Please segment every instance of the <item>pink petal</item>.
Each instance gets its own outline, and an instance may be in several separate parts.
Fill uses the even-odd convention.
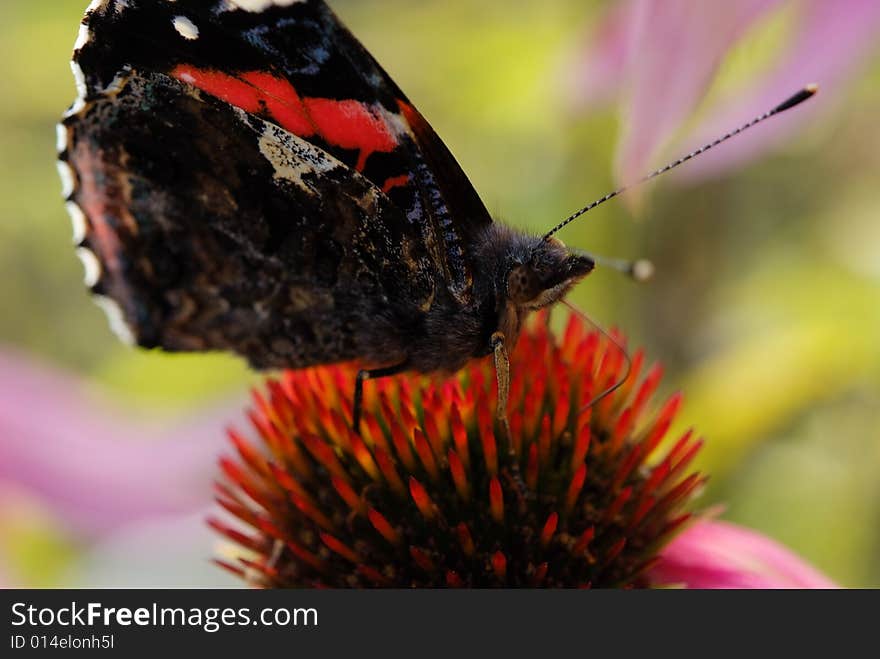
[[[635,16],[639,4],[638,0],[621,0],[611,6],[592,31],[572,68],[570,87],[576,109],[580,110],[613,100],[622,85],[634,34]]]
[[[787,96],[811,82],[819,83],[821,90],[819,96],[807,104],[753,129],[718,149],[701,156],[698,165],[681,169],[678,175],[681,179],[694,180],[714,176],[730,167],[740,165],[779,145],[797,132],[813,124],[819,113],[842,101],[845,86],[869,54],[875,52],[880,34],[880,3],[875,0],[803,0],[801,4],[800,24],[776,69],[733,97],[721,100],[714,108],[707,111],[708,118],[681,141],[676,151],[686,152],[726,132],[732,128],[773,107]]]
[[[127,522],[156,514],[181,512],[204,506],[210,499],[217,454],[224,448],[224,427],[228,421],[238,421],[239,403],[170,425],[138,417],[87,393],[82,381],[18,356],[0,352],[0,480],[15,484],[39,497],[73,530],[86,535],[102,532]]]
[[[799,588],[837,588],[836,584],[779,543],[748,529],[728,523],[715,521],[698,521],[680,534],[664,549],[659,563],[651,569],[648,578],[654,585],[680,585],[694,589],[727,589],[731,588],[768,589]]]
[[[208,508],[194,512],[162,516],[158,515],[123,526],[106,535],[81,558],[62,582],[65,587],[105,588],[109,587],[148,588],[173,588],[244,587],[244,583],[213,564],[209,558],[219,542],[217,535],[205,523]]]
[[[729,49],[757,19],[779,4],[779,0],[740,0],[722,3],[685,0],[642,0],[635,18],[634,47],[630,54],[628,73],[629,94],[624,115],[624,130],[617,157],[616,170],[620,182],[630,182],[646,174],[663,145],[691,114],[709,86],[720,62]]]

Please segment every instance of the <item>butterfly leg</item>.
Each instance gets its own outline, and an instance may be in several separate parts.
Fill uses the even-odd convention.
[[[519,495],[520,505],[525,505],[525,501],[529,496],[529,491],[520,473],[519,458],[515,450],[508,420],[507,414],[510,386],[510,367],[508,355],[505,345],[505,335],[501,332],[495,332],[491,338],[491,345],[493,349],[498,391],[496,418],[501,426],[503,437],[508,449],[509,467],[508,476]]]
[[[374,379],[396,375],[406,370],[406,363],[401,363],[396,365],[388,367],[369,370],[360,370],[357,374],[355,384],[353,411],[353,428],[355,432],[359,432],[360,417],[362,412],[363,394],[363,382],[369,379]]]
[[[510,437],[509,426],[507,416],[507,408],[509,395],[510,371],[508,354],[504,343],[505,337],[502,332],[495,332],[491,338],[491,344],[494,355],[494,360],[498,389],[498,397],[496,415],[497,420],[501,423],[506,436],[507,441],[510,442]]]

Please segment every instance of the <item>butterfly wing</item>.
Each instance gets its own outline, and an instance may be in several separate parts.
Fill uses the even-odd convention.
[[[73,60],[82,72],[81,92],[85,102],[108,95],[124,72],[163,73],[276,125],[318,147],[373,182],[402,211],[407,221],[422,238],[451,295],[462,305],[471,302],[471,271],[466,250],[492,220],[463,171],[437,135],[375,60],[321,0],[96,0],[87,14]]]
[[[438,283],[433,262],[418,234],[410,229],[401,210],[366,178],[312,144],[276,126],[160,73],[126,78],[114,93],[91,103],[78,117],[64,144],[64,156],[74,164],[75,185],[68,204],[86,227],[79,250],[87,266],[87,282],[96,294],[118,303],[124,323],[139,344],[174,350],[232,350],[247,357],[255,367],[293,367],[359,358],[377,363],[404,359],[407,335],[433,301]]]

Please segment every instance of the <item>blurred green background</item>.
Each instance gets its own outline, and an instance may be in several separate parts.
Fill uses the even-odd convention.
[[[639,287],[610,272],[597,271],[574,293],[573,300],[601,323],[619,326],[667,367],[666,392],[681,388],[687,397],[682,417],[708,439],[701,465],[713,475],[702,503],[725,505],[725,518],[758,529],[787,544],[844,586],[880,586],[880,152],[880,62],[875,57],[819,123],[801,132],[798,142],[713,182],[684,186],[666,180],[650,189],[637,221],[624,204],[608,204],[564,233],[565,242],[602,254],[651,257],[659,270],[653,283]],[[353,0],[330,3],[397,81],[452,149],[493,213],[518,226],[541,230],[615,186],[611,174],[619,118],[615,107],[585,115],[572,112],[563,80],[576,48],[607,3],[578,0],[521,0],[514,2]],[[114,341],[102,314],[86,296],[54,167],[55,122],[76,94],[67,61],[86,0],[3,0],[0,4],[0,74],[5,92],[0,108],[0,334],[1,347],[30,353],[101,385],[129,405],[171,415],[242,391],[254,378],[237,359],[218,356],[171,356],[131,350]],[[743,76],[775,46],[758,39],[725,75]]]

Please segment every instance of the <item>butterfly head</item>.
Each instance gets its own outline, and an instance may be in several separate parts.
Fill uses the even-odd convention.
[[[528,260],[513,266],[507,276],[507,291],[509,300],[518,307],[524,310],[537,310],[551,305],[562,299],[570,289],[594,269],[595,263],[591,257],[570,250],[558,239],[550,238],[538,242],[532,249]]]

